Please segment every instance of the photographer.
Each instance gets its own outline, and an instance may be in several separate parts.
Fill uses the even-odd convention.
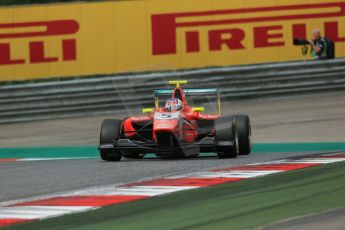
[[[320,60],[327,59],[327,43],[325,39],[321,37],[321,34],[319,29],[315,29],[314,31],[313,29],[313,36],[311,40],[308,40],[308,41],[312,48],[312,53],[311,51],[312,59],[315,60]]]
[[[315,29],[314,31],[313,29],[313,36],[311,40],[300,39],[298,38],[294,38],[293,43],[293,44],[297,46],[302,46],[302,53],[305,57],[309,51],[309,48],[313,60],[319,60],[334,59],[335,57],[335,46],[334,42],[330,39],[325,37],[321,37],[321,34],[319,29]]]

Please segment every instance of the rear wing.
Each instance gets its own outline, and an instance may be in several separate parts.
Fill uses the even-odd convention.
[[[191,95],[218,95],[218,93],[219,93],[217,88],[188,88],[183,90],[186,96]],[[173,95],[171,94],[175,91],[172,89],[158,89],[154,90],[154,92],[155,98],[156,96],[165,95]]]
[[[220,99],[219,92],[218,88],[187,88],[183,90],[186,96],[205,95],[203,96],[212,95],[217,96],[217,101],[218,113],[220,116]],[[172,95],[174,91],[173,89],[155,89],[154,92],[155,102],[155,106],[158,107],[158,98],[159,96],[163,96]]]

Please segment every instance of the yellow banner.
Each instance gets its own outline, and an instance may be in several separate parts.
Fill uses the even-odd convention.
[[[222,66],[257,63],[263,63],[306,59],[301,53],[301,47],[292,46],[293,38],[310,38],[312,29],[319,28],[323,34],[336,42],[336,57],[345,57],[345,1],[335,0],[264,0],[258,1],[246,0],[242,1],[222,0],[144,0],[140,1],[125,1],[90,3],[58,4],[0,8],[0,81],[24,80],[29,79],[76,76],[130,72],[152,71],[213,66]]]

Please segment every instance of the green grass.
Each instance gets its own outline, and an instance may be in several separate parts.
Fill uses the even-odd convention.
[[[29,147],[7,148],[0,148],[0,158],[47,158],[72,157],[70,158],[79,157],[100,157],[96,146],[72,146],[68,147],[60,146],[58,147]],[[257,143],[253,145],[253,154],[275,153],[284,152],[305,152],[310,151],[310,152],[333,151],[340,151],[345,150],[345,142],[334,142],[332,143]],[[210,154],[205,153],[201,156],[209,156]]]
[[[151,229],[158,229],[162,230],[175,229],[245,229],[267,224],[284,219],[338,207],[345,207],[345,201],[344,197],[345,191],[345,163],[332,164],[267,176],[260,178],[221,185],[212,187],[180,192],[169,195],[124,204],[105,207],[98,210],[55,218],[14,226],[10,229],[61,229],[84,230],[94,229],[98,230],[119,229]]]

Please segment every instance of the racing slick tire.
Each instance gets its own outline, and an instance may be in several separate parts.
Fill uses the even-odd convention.
[[[219,158],[235,158],[239,155],[238,148],[238,133],[234,124],[234,117],[230,116],[225,116],[227,117],[221,117],[215,120],[214,128],[215,134],[215,150]],[[228,145],[229,142],[233,142],[233,145]]]
[[[124,152],[123,157],[131,159],[142,159],[145,155],[145,153],[125,153]]]
[[[251,129],[250,120],[248,115],[234,115],[234,117],[236,129],[238,133],[238,145],[239,155],[246,155],[250,154],[252,148],[251,137]]]
[[[118,140],[120,138],[122,126],[122,120],[112,119],[105,119],[102,123],[100,137],[100,146],[108,144],[111,145],[114,143],[114,140]],[[100,149],[100,155],[102,160],[107,161],[120,161],[123,153],[121,151],[117,151],[111,148],[106,148],[108,149]]]

